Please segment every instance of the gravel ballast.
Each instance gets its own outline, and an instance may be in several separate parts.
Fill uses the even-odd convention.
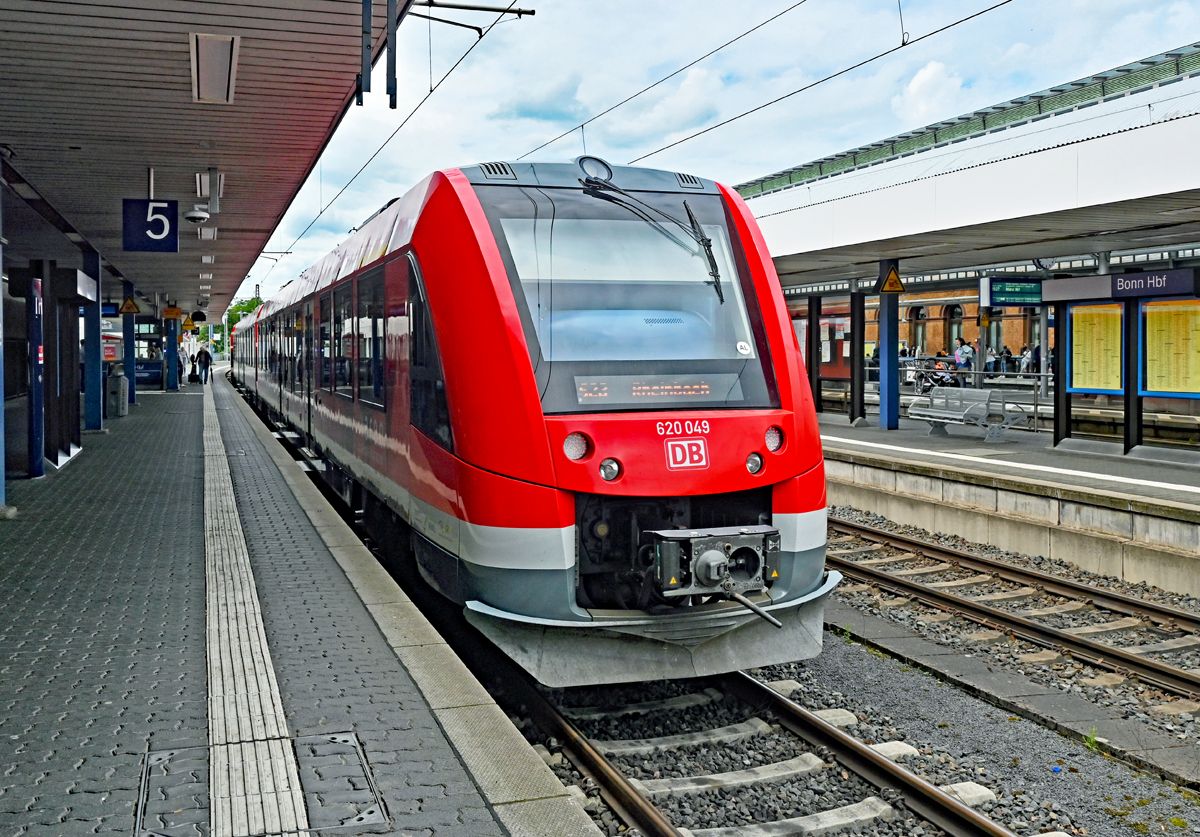
[[[1154,709],[1178,699],[1175,695],[1132,681],[1104,688],[1088,682],[1107,671],[1066,660],[1053,663],[1031,663],[1021,660],[1022,656],[1045,650],[1028,642],[1006,640],[986,645],[969,640],[968,635],[983,630],[979,625],[960,617],[947,621],[933,621],[941,612],[919,605],[904,606],[902,601],[867,591],[852,593],[834,592],[840,600],[863,611],[909,627],[929,639],[994,661],[1003,669],[1026,677],[1035,682],[1066,692],[1071,692],[1184,741],[1200,740],[1200,724],[1191,714],[1162,714]],[[1059,576],[1094,586],[1200,613],[1200,600],[1093,574],[1040,556],[1028,556],[889,521],[881,516],[842,505],[830,509],[831,520],[841,519]],[[1037,618],[1060,629],[1117,620],[1121,615],[1090,609]],[[1094,637],[1096,641],[1121,646],[1154,643],[1164,638],[1152,630],[1122,632]],[[1046,595],[1018,602],[988,604],[1014,612],[1063,603],[1067,600]],[[1156,657],[1181,668],[1200,668],[1200,651],[1194,649]]]
[[[927,778],[939,784],[964,780],[957,777],[975,770],[975,781],[997,792],[998,801],[982,810],[1019,835],[1056,830],[1099,837],[1127,837],[1140,833],[1200,833],[1200,795],[1147,775],[1025,719],[1014,716],[933,677],[863,645],[827,632],[821,656],[795,665],[808,679],[792,678],[850,695],[859,705],[885,707],[888,723],[910,737],[909,743],[951,756],[953,765],[926,766]],[[853,727],[846,730],[862,738]]]

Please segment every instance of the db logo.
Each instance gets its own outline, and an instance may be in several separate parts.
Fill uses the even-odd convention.
[[[709,464],[706,438],[678,438],[666,440],[667,467],[672,470],[702,468],[707,468]]]

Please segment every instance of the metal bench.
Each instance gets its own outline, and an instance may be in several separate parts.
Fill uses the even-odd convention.
[[[908,409],[908,417],[926,421],[930,426],[929,435],[947,436],[946,424],[976,425],[986,429],[985,441],[994,442],[1002,440],[1004,430],[1018,423],[1028,423],[1029,416],[1021,405],[1008,401],[1003,390],[985,390],[948,387],[936,387],[929,393],[927,405],[914,403]]]

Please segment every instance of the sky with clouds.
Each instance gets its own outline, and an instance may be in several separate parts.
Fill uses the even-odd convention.
[[[409,17],[399,30],[399,108],[390,111],[384,92],[368,93],[363,107],[352,107],[265,250],[293,252],[276,262],[261,257],[241,291],[247,297],[258,282],[267,297],[347,237],[349,230],[436,169],[516,158],[795,4],[796,0],[730,3],[725,0],[516,0],[537,15],[498,23],[335,202],[333,198],[427,93],[478,37],[471,31]],[[683,171],[733,184],[1166,51],[1200,40],[1200,0],[1012,0],[1008,4],[725,126],[640,161],[640,165]],[[805,0],[775,20],[618,109],[538,152],[529,159],[562,160],[587,152],[621,164],[897,46],[906,31],[910,41],[995,4],[998,0],[901,0],[903,30],[896,0]],[[495,19],[494,13],[437,11],[437,15],[485,27]],[[385,90],[381,60],[372,79],[375,92]],[[295,245],[296,237],[325,209]]]

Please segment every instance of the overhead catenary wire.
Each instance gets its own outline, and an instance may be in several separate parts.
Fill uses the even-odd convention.
[[[631,160],[626,165],[631,165],[736,121],[867,65],[894,53],[1000,8],[1015,1],[1013,0],[1003,0],[968,16],[963,17],[923,35],[903,42],[899,45],[878,53],[868,58],[823,77],[788,93],[716,123]]]
[[[807,0],[800,0],[733,38],[620,101],[531,150],[515,159],[520,160],[568,136],[576,131],[583,131],[586,125],[602,117],[626,104],[747,36],[807,2]]]
[[[436,83],[432,85],[429,92],[423,96],[393,131],[370,156],[355,173],[317,214],[286,249],[291,251],[322,216],[355,181],[400,131],[436,92],[446,80],[466,59],[471,53],[514,6],[518,0],[512,0],[509,4],[483,32],[479,37],[458,59]],[[270,275],[270,269],[261,282]]]

